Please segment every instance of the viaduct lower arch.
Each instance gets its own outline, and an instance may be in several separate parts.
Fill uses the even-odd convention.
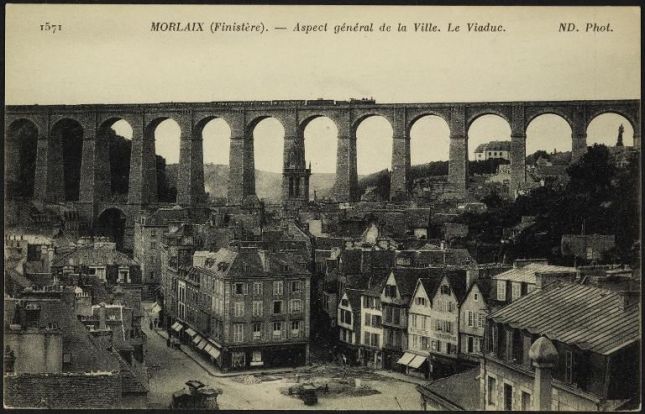
[[[603,113],[616,113],[625,117],[632,125],[634,132],[634,146],[640,148],[640,100],[602,100],[442,103],[377,103],[371,100],[334,101],[330,100],[295,100],[291,101],[239,101],[196,103],[43,105],[6,106],[5,148],[11,147],[7,141],[7,131],[15,121],[31,121],[38,131],[34,198],[46,202],[64,201],[60,143],[52,135],[52,128],[60,119],[72,119],[83,127],[83,138],[79,203],[92,221],[109,199],[109,161],[107,145],[98,131],[118,119],[126,120],[133,130],[127,210],[137,211],[143,206],[156,205],[154,134],[148,133],[161,120],[171,118],[177,122],[181,130],[177,204],[190,207],[204,205],[206,199],[204,189],[203,150],[201,131],[205,123],[214,118],[224,118],[231,130],[229,165],[228,201],[232,204],[241,204],[257,198],[255,192],[253,141],[253,127],[259,120],[269,117],[277,118],[285,130],[282,193],[284,202],[302,203],[307,201],[309,172],[305,165],[303,129],[310,120],[320,116],[328,117],[337,125],[338,133],[336,180],[333,194],[338,201],[354,201],[358,199],[357,188],[356,128],[362,119],[374,115],[384,116],[393,127],[391,182],[391,198],[404,199],[408,196],[410,161],[410,128],[415,121],[424,115],[437,115],[446,121],[450,129],[449,180],[457,190],[466,191],[468,170],[467,137],[468,127],[479,116],[492,113],[503,117],[511,127],[511,188],[518,188],[525,180],[526,130],[531,120],[542,114],[557,114],[571,125],[573,158],[579,158],[586,150],[586,129],[592,119]]]

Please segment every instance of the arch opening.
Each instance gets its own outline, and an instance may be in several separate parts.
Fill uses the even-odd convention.
[[[333,188],[335,179],[338,136],[338,129],[336,123],[331,119],[325,116],[319,116],[305,121],[302,126],[300,132],[304,141],[306,166],[311,166],[311,175],[309,185],[309,199],[329,197]]]
[[[181,134],[181,130],[178,123],[173,119],[165,117],[154,120],[146,127],[145,132],[146,140],[152,140],[154,147],[155,159],[157,199],[159,202],[176,203],[177,197],[177,184]]]
[[[130,124],[122,118],[113,118],[104,122],[100,127],[97,134],[101,142],[106,143],[109,156],[110,184],[110,192],[112,196],[125,201],[129,190],[129,177],[131,153],[133,130]]]
[[[384,117],[380,115],[369,115],[356,122],[354,130],[354,137],[356,141],[356,168],[358,179],[358,194],[361,199],[367,201],[380,201],[389,200],[390,186],[390,174],[392,162],[393,128],[390,122]]]
[[[281,202],[282,196],[281,190],[282,186],[283,159],[285,130],[280,121],[272,117],[260,117],[249,126],[253,143],[256,195],[261,199],[265,199],[271,203]]]
[[[610,147],[622,146],[631,148],[634,144],[634,129],[630,121],[623,115],[613,112],[605,112],[594,117],[589,123],[587,127],[587,146],[592,146],[595,144],[601,144]],[[618,145],[619,141],[623,145]]]
[[[209,202],[225,202],[228,192],[228,186],[227,184],[230,147],[231,129],[228,123],[222,118],[212,116],[200,121],[196,126],[195,133],[202,138],[204,171],[204,186]]]
[[[79,122],[72,119],[66,118],[57,122],[52,128],[52,134],[54,138],[54,142],[60,142],[62,150],[64,189],[65,201],[78,201],[80,196],[80,183],[82,159],[83,136],[84,132],[83,128]]]
[[[553,165],[566,165],[571,161],[572,141],[572,130],[570,124],[561,116],[556,114],[546,113],[538,116],[532,119],[527,126],[526,131],[526,166],[529,170],[537,164],[546,166]]]
[[[104,236],[110,238],[110,240],[116,243],[116,249],[123,252],[124,246],[124,241],[126,222],[126,215],[121,209],[114,207],[106,209],[98,216],[95,227],[95,234],[98,236]]]
[[[38,130],[35,124],[31,121],[22,118],[11,123],[7,131],[7,140],[5,148],[6,159],[5,168],[5,185],[6,197],[10,199],[17,198],[32,198],[34,195],[38,137]]]
[[[484,174],[495,174],[498,170],[498,165],[510,164],[511,140],[511,128],[507,120],[500,115],[492,114],[483,114],[472,121],[468,127],[467,135],[468,139],[467,145],[469,162],[468,168],[469,176]]]

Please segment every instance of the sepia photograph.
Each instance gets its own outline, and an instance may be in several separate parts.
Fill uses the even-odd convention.
[[[641,360],[641,9],[637,6],[513,6],[34,4],[5,4],[3,407],[9,409],[512,411],[640,411],[642,389]]]

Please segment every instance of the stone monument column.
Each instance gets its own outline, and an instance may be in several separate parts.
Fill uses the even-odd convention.
[[[542,336],[535,341],[530,348],[529,352],[529,356],[535,369],[534,388],[532,398],[532,407],[534,411],[552,411],[552,369],[556,366],[558,359],[558,354],[556,349],[552,342],[546,337]]]

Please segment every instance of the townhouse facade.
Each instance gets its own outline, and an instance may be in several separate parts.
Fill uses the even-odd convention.
[[[485,349],[480,369],[480,409],[485,410],[614,411],[638,406],[640,389],[638,378],[640,369],[639,292],[618,292],[578,282],[561,281],[545,285],[539,282],[535,292],[523,299],[497,310],[487,319]],[[547,396],[550,406],[536,406],[544,402],[535,395],[536,368],[530,358],[529,349],[541,336],[551,339],[553,363],[548,375],[552,379],[550,384],[540,384],[551,389]]]
[[[298,366],[307,363],[309,356],[309,343],[310,273],[297,262],[288,252],[270,252],[256,248],[239,248],[237,249],[222,249],[198,262],[187,273],[199,275],[199,286],[196,296],[186,296],[186,301],[192,302],[191,308],[198,312],[208,311],[208,318],[202,325],[178,317],[171,326],[172,330],[198,350],[206,353],[218,367],[224,370],[241,370],[256,367]],[[180,300],[184,297],[182,291],[178,291]]]

